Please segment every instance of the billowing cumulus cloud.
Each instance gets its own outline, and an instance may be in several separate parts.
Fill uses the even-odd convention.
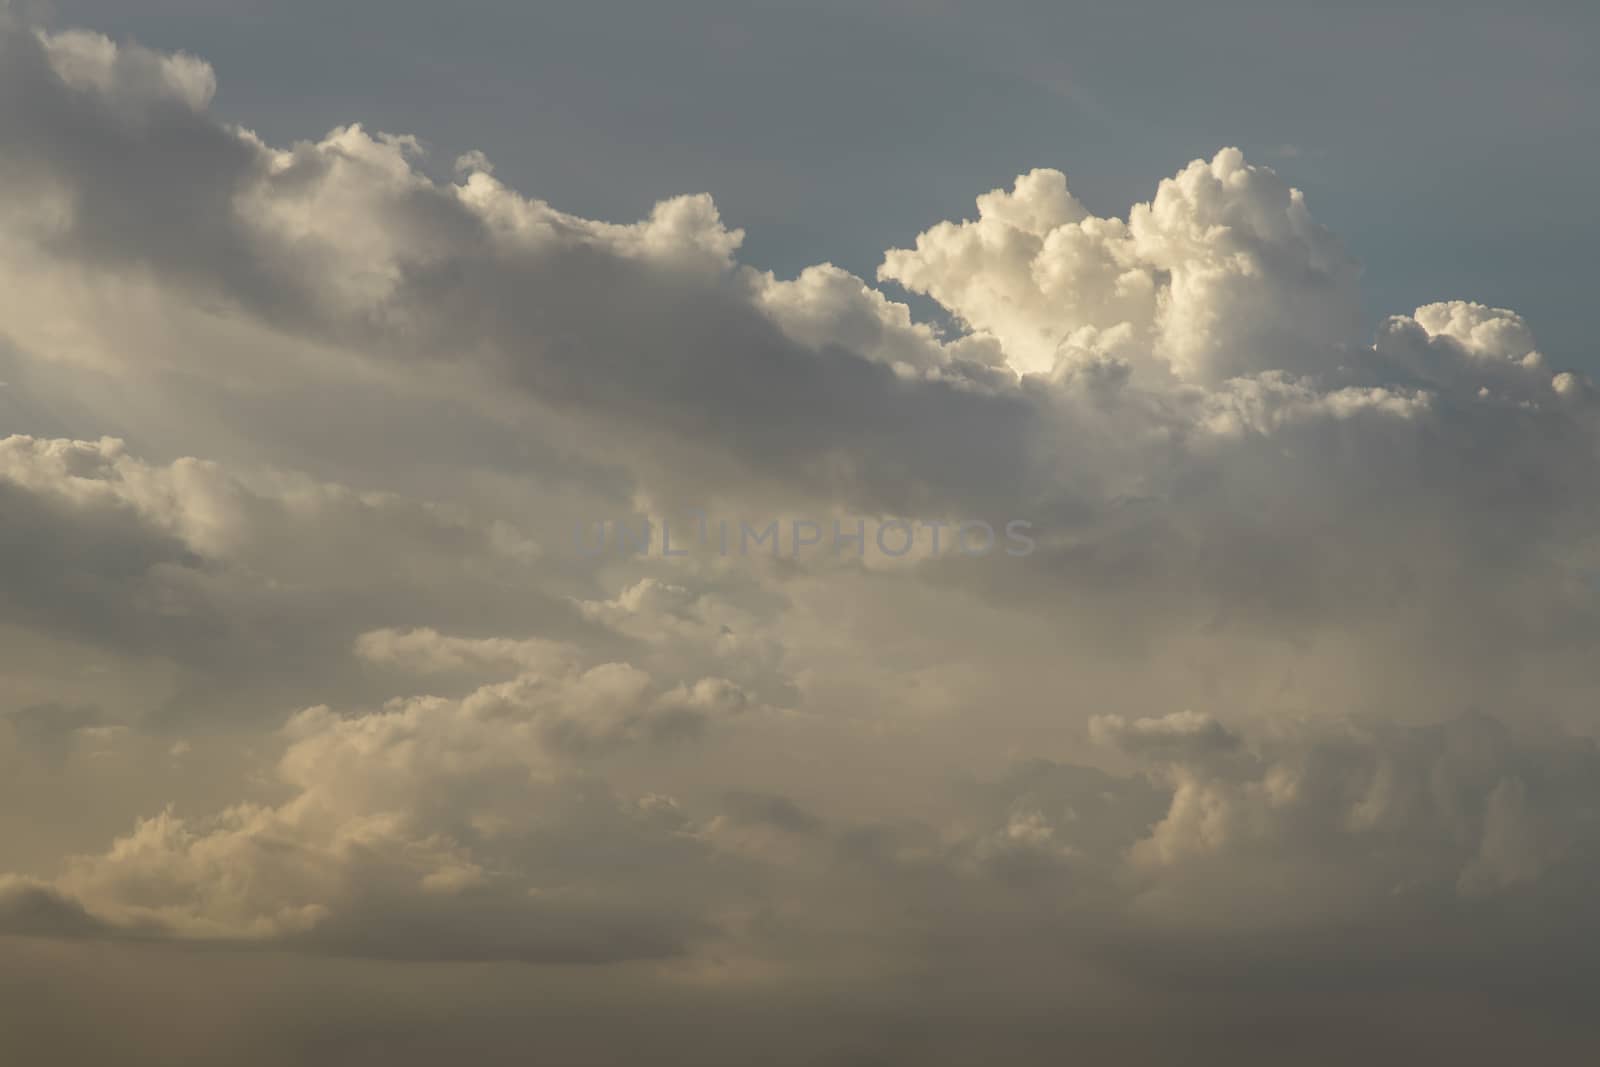
[[[1109,358],[1148,373],[1207,383],[1267,369],[1305,370],[1328,362],[1356,337],[1356,269],[1335,239],[1311,218],[1303,196],[1270,170],[1249,165],[1237,149],[1224,149],[1209,162],[1196,161],[1162,184],[1152,202],[1135,205],[1126,220],[1095,218],[1069,191],[1063,173],[1040,169],[1018,178],[1012,191],[995,190],[978,198],[978,220],[941,224],[918,236],[915,248],[889,252],[879,276],[932,296],[964,320],[999,337],[1013,366],[1025,372],[1049,372]]]
[[[1516,311],[1452,299],[1362,326],[1356,262],[1287,180],[1230,147],[1185,165],[1121,217],[1096,217],[1053,169],[978,196],[975,219],[930,221],[868,279],[824,262],[784,278],[742,258],[744,234],[706,194],[666,198],[633,223],[582,218],[511,188],[477,152],[442,177],[419,139],[353,124],[280,146],[213,114],[216,75],[204,61],[79,32],[45,33],[0,17],[0,937],[81,983],[88,953],[155,962],[193,985],[254,961],[327,984],[333,1004],[427,1001],[460,1002],[490,966],[515,990],[576,989],[599,1016],[819,1020],[780,1062],[1060,1062],[1062,988],[1083,1046],[1156,1061],[1179,1040],[1136,1047],[1121,1028],[1165,1015],[1208,1037],[1269,1011],[1330,1012],[1369,1034],[1385,1010],[1354,995],[1404,994],[1418,1028],[1497,990],[1518,1032],[1579,1027],[1569,1006],[1595,972],[1600,918],[1587,892],[1600,870],[1600,757],[1594,743],[1597,404],[1588,378],[1548,361]],[[418,1063],[456,1030],[371,1007],[375,1047]],[[751,1041],[732,1026],[662,1051],[666,1062],[748,1062]],[[216,1051],[302,1010],[279,1005],[171,1040]],[[1025,522],[1032,552],[961,552],[960,524]],[[781,532],[755,553],[722,548],[728,522]],[[485,1034],[530,1017],[509,993],[481,1009]],[[886,554],[869,531],[905,521],[913,548]],[[588,539],[608,526],[650,531],[638,545]],[[1250,1047],[1235,1062],[1276,1062],[1283,1049]],[[796,522],[818,531],[815,549],[794,550]]]

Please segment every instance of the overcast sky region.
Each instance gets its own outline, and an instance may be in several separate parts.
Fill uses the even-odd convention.
[[[1572,4],[625,3],[0,0],[0,1063],[82,1065],[989,1065],[1579,1064],[1600,1058],[1600,715],[1600,359],[1591,318],[1600,140],[1600,9]]]

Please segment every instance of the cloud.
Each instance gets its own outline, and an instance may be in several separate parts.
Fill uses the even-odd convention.
[[[1249,1017],[1262,987],[1289,998],[1376,973],[1446,997],[1520,967],[1569,995],[1593,951],[1597,758],[1593,740],[1596,406],[1588,379],[1550,366],[1517,313],[1467,301],[1434,302],[1362,333],[1355,263],[1285,179],[1230,148],[1186,164],[1122,217],[1094,216],[1052,169],[978,196],[976,219],[934,221],[867,280],[824,262],[786,279],[741,260],[744,235],[706,194],[667,198],[631,223],[581,218],[509,187],[479,152],[434,179],[421,140],[350,125],[282,147],[215,117],[210,67],[86,33],[44,34],[0,29],[0,281],[11,436],[0,439],[0,782],[33,830],[0,884],[0,931],[30,938],[159,942],[378,959],[604,965],[678,990],[770,991],[780,1008],[811,989],[940,992],[996,1032],[993,989],[1079,989],[1145,1016],[1213,970],[1229,1017]],[[579,552],[574,528],[695,512],[734,521],[866,515],[945,521],[946,550],[899,562]],[[949,520],[1030,521],[1037,553],[976,560],[948,550]],[[950,321],[932,326],[882,284],[934,301]]]
[[[91,917],[77,902],[47,885],[34,883],[11,876],[0,877],[0,928],[9,933],[61,938],[106,936],[111,928]]]
[[[529,585],[540,555],[539,545],[506,519],[383,491],[363,491],[272,468],[235,473],[214,462],[186,457],[161,465],[133,456],[121,440],[80,441],[13,436],[0,441],[0,494],[10,502],[3,538],[13,560],[32,560],[0,592],[0,621],[84,650],[85,655],[134,655],[175,663],[196,688],[168,708],[178,719],[218,714],[217,688],[237,690],[248,678],[284,696],[300,683],[271,657],[318,665],[323,674],[304,696],[322,696],[327,673],[348,662],[347,645],[364,630],[425,615],[439,623],[496,621],[495,600],[524,620],[542,602],[555,617],[574,613]],[[236,714],[282,714],[270,699],[243,707],[236,692],[225,698]],[[149,708],[125,709],[143,717]]]
[[[1312,220],[1302,195],[1267,168],[1251,166],[1231,147],[1161,183],[1154,200],[1134,206],[1126,220],[1096,218],[1070,193],[1060,171],[1036,170],[1019,178],[1011,191],[996,189],[978,198],[978,219],[938,225],[918,236],[915,248],[890,251],[878,275],[936,299],[975,327],[996,335],[1014,367],[1025,372],[1047,373],[1104,357],[1130,362],[1144,375],[1167,375],[1208,384],[1266,369],[1302,371],[1333,359],[1341,346],[1355,342],[1358,322],[1354,266],[1332,235]]]
[[[1090,719],[1090,733],[1095,740],[1114,745],[1128,752],[1136,754],[1170,752],[1178,756],[1185,753],[1230,752],[1239,746],[1239,738],[1210,716],[1185,711],[1158,718],[1143,718],[1129,722],[1119,716],[1101,716]]]
[[[371,662],[392,665],[423,673],[497,667],[537,672],[557,669],[571,662],[574,650],[554,643],[539,640],[473,639],[447,636],[428,628],[405,631],[391,629],[374,630],[361,635],[356,644],[356,655]]]
[[[578,601],[577,608],[585,618],[645,645],[656,669],[677,674],[695,670],[723,674],[781,702],[792,698],[793,682],[784,669],[785,649],[758,608],[739,604],[736,590],[733,598],[712,590],[697,590],[645,577],[609,601]]]
[[[715,858],[697,837],[694,825],[668,797],[618,797],[577,763],[626,745],[671,743],[745,707],[735,687],[716,679],[665,689],[627,664],[604,664],[485,685],[459,700],[426,696],[392,701],[382,709],[344,717],[322,706],[299,712],[287,724],[275,777],[290,799],[278,804],[241,803],[199,820],[167,811],[141,820],[104,854],[74,857],[53,885],[10,890],[8,931],[32,932],[48,918],[84,930],[159,930],[178,938],[289,942],[317,950],[413,958],[509,958],[597,961],[681,953],[688,938],[711,930]],[[628,868],[653,872],[640,895],[616,880]]]

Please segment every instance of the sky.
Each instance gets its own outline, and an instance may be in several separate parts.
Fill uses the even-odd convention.
[[[1592,10],[1501,5],[580,5],[12,1],[0,24],[0,1060],[45,1064],[991,1064],[1578,1063],[1600,1051],[1590,1000],[1600,973],[1600,721],[1595,717],[1600,406],[1587,294],[1598,115]]]

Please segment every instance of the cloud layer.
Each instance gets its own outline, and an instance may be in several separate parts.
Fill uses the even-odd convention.
[[[1596,396],[1587,377],[1548,365],[1517,313],[1460,300],[1429,304],[1363,335],[1353,259],[1284,179],[1229,148],[1187,165],[1119,219],[1091,215],[1058,170],[1034,170],[887,253],[873,281],[823,263],[784,279],[739,259],[743,236],[704,194],[664,200],[633,224],[579,218],[505,186],[478,152],[438,179],[419,140],[348,126],[281,148],[214,116],[209,65],[83,32],[42,34],[0,13],[0,632],[0,933],[81,984],[88,952],[129,953],[192,983],[206,958],[222,976],[241,959],[329,982],[354,1004],[390,980],[414,1000],[451,965],[515,966],[519,990],[577,981],[590,1010],[650,1018],[664,1004],[749,1019],[754,1034],[785,1013],[834,1023],[783,1052],[813,1062],[1059,1062],[1064,1047],[1043,989],[1071,989],[1082,1043],[1142,1063],[1163,1049],[1092,1031],[1171,1011],[1216,1051],[1222,1025],[1342,992],[1359,1035],[1383,1021],[1374,991],[1404,991],[1424,1024],[1497,989],[1513,1028],[1581,1034],[1569,1006],[1600,960],[1600,760],[1594,720]],[[582,530],[599,522],[832,520],[912,521],[916,552],[726,555],[692,532],[684,554],[582,551]],[[974,558],[951,549],[956,522],[1030,522],[1037,552]],[[750,1040],[669,1047],[668,1061],[741,1062]],[[222,1038],[182,1037],[212,1055],[266,1023],[239,1016]],[[892,286],[937,302],[947,322],[921,322]],[[1205,988],[1215,1033],[1174,1003]],[[483,1025],[495,1034],[522,1010],[500,998]],[[379,1012],[377,1048],[411,1024]],[[1245,1043],[1237,1062],[1269,1062],[1272,1048]]]

